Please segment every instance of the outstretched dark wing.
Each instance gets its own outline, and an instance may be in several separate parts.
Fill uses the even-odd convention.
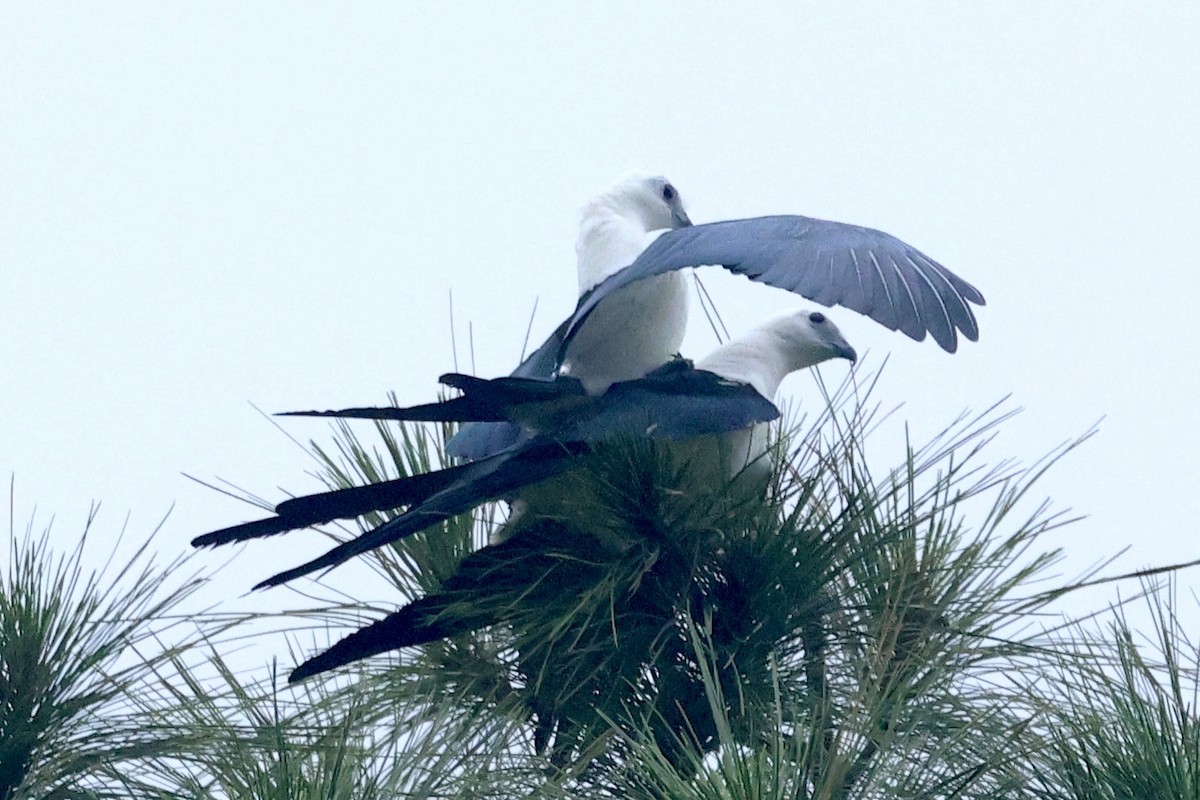
[[[295,683],[317,674],[387,651],[438,640],[457,632],[438,625],[435,620],[438,613],[444,611],[445,599],[436,594],[416,601],[387,616],[348,635],[326,650],[300,664],[289,676],[288,683]]]
[[[557,570],[579,573],[575,560],[555,551],[542,537],[555,537],[558,528],[531,538],[528,534],[480,549],[467,555],[452,574],[443,581],[438,592],[422,597],[345,637],[328,649],[299,665],[289,676],[290,683],[390,650],[423,644],[495,624],[515,610],[517,604],[502,600],[519,596],[531,601],[531,574],[538,574],[546,587],[561,586],[551,575]]]
[[[970,304],[984,305],[984,298],[977,289],[916,249],[889,234],[869,228],[799,216],[784,215],[710,223],[668,231],[655,240],[632,264],[611,276],[582,298],[569,321],[557,353],[560,364],[569,342],[595,307],[614,291],[637,281],[687,267],[720,265],[739,275],[796,293],[827,306],[841,305],[866,315],[892,330],[899,330],[919,342],[928,332],[948,353],[956,351],[959,333],[973,341],[978,339],[978,328]]]
[[[241,524],[202,535],[192,540],[193,547],[215,546],[269,536],[338,519],[351,518],[373,511],[416,505],[454,485],[473,480],[479,471],[460,466],[364,486],[330,491],[291,499],[280,504],[274,517]],[[291,412],[292,415],[345,417],[396,420],[512,420],[537,417],[539,412],[556,408],[573,400],[587,400],[580,381],[565,376],[550,380],[513,377],[486,380],[454,373],[441,376],[442,382],[466,392],[463,396],[442,402],[405,408],[386,407],[317,412]]]
[[[389,510],[418,503],[444,489],[459,479],[463,466],[400,478],[379,483],[330,491],[294,498],[280,503],[275,510],[275,517],[245,523],[215,531],[194,538],[190,544],[197,547],[216,546],[270,536],[339,519],[353,518],[372,511]]]
[[[555,476],[565,470],[573,458],[589,449],[585,442],[562,443],[540,438],[516,449],[458,467],[458,479],[445,489],[397,517],[372,530],[333,548],[321,556],[297,567],[276,574],[256,585],[253,589],[262,589],[281,584],[318,570],[336,566],[357,555],[417,533],[433,525],[486,502],[508,496],[523,488]]]
[[[437,402],[408,407],[362,407],[337,410],[284,412],[277,416],[309,416],[403,421],[518,422],[536,419],[556,406],[572,399],[587,397],[581,382],[567,375],[549,379],[514,377],[484,379],[457,373],[447,373],[439,378],[440,383],[463,391],[463,396]]]

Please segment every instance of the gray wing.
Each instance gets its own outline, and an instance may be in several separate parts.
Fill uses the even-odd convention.
[[[632,264],[611,276],[582,298],[568,324],[557,355],[560,362],[570,340],[595,307],[613,292],[633,282],[683,268],[718,264],[739,275],[796,293],[827,306],[840,305],[868,316],[888,328],[901,331],[919,342],[929,333],[948,353],[956,351],[959,333],[973,341],[978,339],[978,327],[969,303],[984,305],[983,295],[974,287],[916,249],[889,234],[869,228],[799,216],[774,216],[705,224],[668,231],[653,242]]]
[[[490,457],[515,444],[522,438],[522,431],[519,425],[507,422],[468,422],[460,427],[458,431],[446,444],[446,452],[453,457],[472,461]],[[514,377],[548,379],[554,377],[558,364],[558,355],[564,348],[564,340],[570,321],[569,319],[558,326],[545,342],[527,358],[510,374]]]

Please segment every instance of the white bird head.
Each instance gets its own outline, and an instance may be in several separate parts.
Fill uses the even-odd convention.
[[[834,323],[821,311],[797,310],[774,317],[746,334],[726,343],[698,362],[697,366],[736,381],[751,385],[766,398],[772,399],[784,377],[792,372],[811,367],[832,358],[844,358],[854,362],[857,358],[856,351],[844,338]]]
[[[584,210],[585,217],[592,208],[602,207],[636,223],[646,232],[686,227],[692,224],[685,210],[679,192],[667,178],[640,171],[630,171],[618,178],[610,188],[592,200]]]
[[[767,322],[762,328],[778,337],[783,344],[781,349],[789,360],[789,372],[809,367],[831,358],[844,358],[856,363],[857,354],[853,347],[847,342],[837,327],[822,311],[798,310],[783,314]]]
[[[608,189],[592,198],[582,209],[579,233],[576,244],[578,280],[580,294],[587,292],[607,277],[634,262],[650,243],[666,231],[692,225],[677,189],[664,177],[633,170],[618,178]],[[686,296],[683,280],[679,278],[659,285],[675,287],[669,305],[675,307],[680,325],[684,324]]]

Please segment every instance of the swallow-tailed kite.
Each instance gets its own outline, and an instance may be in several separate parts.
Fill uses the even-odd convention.
[[[891,235],[869,228],[799,216],[774,216],[692,225],[681,205],[678,190],[664,178],[633,174],[620,180],[584,208],[577,249],[581,296],[576,309],[512,375],[546,378],[558,372],[577,376],[591,393],[601,391],[614,380],[631,380],[658,366],[678,350],[686,321],[686,292],[678,270],[716,264],[752,280],[788,290],[827,306],[842,305],[919,341],[929,334],[949,353],[957,349],[959,333],[974,342],[979,330],[970,304],[984,305],[981,292],[923,253]],[[453,455],[469,459],[485,457],[516,441],[520,431],[512,425],[466,425],[446,448]]]
[[[589,393],[598,394],[614,383],[639,378],[670,360],[682,344],[687,321],[688,293],[683,274],[677,270],[625,288],[575,335],[570,348],[563,349],[566,321],[511,374],[515,377],[549,378],[556,374],[559,361],[565,361],[564,372],[580,380]],[[576,246],[579,296],[586,296],[606,279],[630,264],[663,232],[692,225],[678,191],[666,178],[633,171],[618,179],[608,190],[589,201],[583,209]],[[502,423],[466,423],[446,445],[449,455],[472,460],[491,455],[519,440],[519,426]],[[630,329],[630,319],[637,320],[637,327]]]
[[[392,481],[386,490],[372,491],[373,487],[351,488],[287,501],[277,508],[277,516],[216,531],[193,539],[194,546],[209,546],[267,536],[337,517],[408,505],[407,512],[303,565],[268,578],[254,588],[277,585],[319,569],[333,567],[358,554],[408,536],[487,501],[514,494],[562,473],[595,443],[625,436],[647,436],[674,441],[714,436],[715,456],[729,465],[730,477],[758,459],[765,447],[757,426],[780,416],[771,399],[785,375],[835,357],[855,359],[855,353],[824,313],[803,311],[787,313],[716,349],[695,367],[683,360],[672,361],[641,379],[616,383],[601,395],[589,395],[580,381],[568,375],[550,381],[509,377],[490,381],[457,375],[446,376],[444,381],[465,391],[461,398],[408,409],[350,409],[328,412],[299,412],[308,415],[385,419],[507,421],[529,432],[522,441],[491,457],[436,472]]]
[[[465,392],[459,399],[407,409],[350,409],[328,412],[300,412],[306,415],[392,419],[514,421],[531,431],[531,439],[502,454],[466,465],[479,473],[461,473],[457,483],[373,531],[331,550],[323,557],[264,581],[260,586],[274,585],[323,567],[332,567],[359,553],[383,545],[487,500],[562,472],[594,443],[622,435],[645,435],[675,441],[686,440],[691,464],[699,457],[719,465],[731,479],[749,468],[765,474],[763,424],[780,415],[771,400],[785,375],[838,356],[853,361],[857,355],[823,313],[805,311],[788,313],[717,349],[694,367],[682,360],[672,361],[641,379],[613,384],[602,396],[589,396],[579,382],[567,376],[548,382],[503,378],[490,381],[451,375],[448,382]],[[328,650],[299,666],[288,679],[292,682],[389,650],[430,641],[458,632],[459,627],[438,618],[446,600],[436,595],[417,601],[343,639]],[[473,554],[460,582],[471,583],[480,567],[485,572],[507,541]]]

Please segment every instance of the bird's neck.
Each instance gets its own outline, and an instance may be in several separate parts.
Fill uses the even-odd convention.
[[[580,295],[591,289],[610,275],[632,263],[641,253],[662,231],[648,232],[644,221],[637,212],[602,197],[593,200],[585,207],[576,246]]]
[[[756,331],[748,335],[726,343],[698,362],[696,367],[712,372],[730,380],[751,385],[766,399],[772,401],[784,377],[795,369],[777,336],[768,331]]]

